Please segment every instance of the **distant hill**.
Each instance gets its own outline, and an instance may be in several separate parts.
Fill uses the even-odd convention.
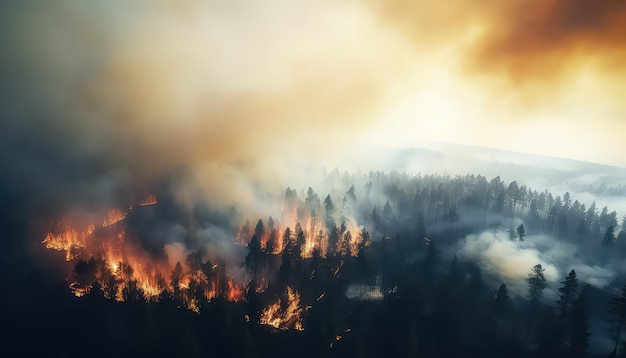
[[[389,172],[393,170],[414,174],[445,173],[452,175],[461,174],[480,174],[490,179],[499,175],[506,183],[515,180],[521,185],[526,185],[538,191],[549,190],[558,196],[568,192],[576,199],[587,205],[595,200],[599,208],[606,206],[622,215],[626,214],[626,168],[568,159],[513,152],[489,148],[451,144],[435,143],[427,143],[411,148],[394,149],[380,147],[372,150],[375,154],[367,158],[368,162],[362,169],[374,166],[378,170]]]

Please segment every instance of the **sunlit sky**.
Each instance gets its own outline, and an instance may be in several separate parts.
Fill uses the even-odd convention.
[[[67,129],[67,135],[94,152],[115,148],[111,156],[133,161],[142,156],[159,157],[166,162],[185,157],[193,161],[244,160],[286,149],[327,156],[343,147],[376,144],[394,147],[419,146],[421,142],[449,142],[591,161],[626,167],[626,66],[626,1],[545,0],[537,1],[454,0],[439,4],[423,0],[271,1],[162,1],[52,2],[3,6],[2,16],[9,54],[1,64],[17,87],[14,94],[28,99],[12,102],[26,118],[34,106],[47,112],[45,120]]]

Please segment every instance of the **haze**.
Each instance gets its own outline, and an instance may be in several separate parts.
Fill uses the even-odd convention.
[[[142,276],[152,298],[186,293],[188,308],[201,312],[190,285],[181,286],[182,266],[190,278],[201,265],[207,287],[223,287],[204,297],[204,311],[223,312],[208,302],[216,296],[261,314],[254,304],[264,301],[266,308],[282,306],[255,279],[262,270],[269,288],[277,279],[299,285],[304,307],[329,322],[341,322],[340,330],[326,330],[322,353],[357,336],[376,345],[367,331],[338,318],[348,312],[315,310],[327,301],[347,303],[370,290],[367,301],[388,303],[391,296],[423,303],[419,313],[389,315],[407,321],[396,330],[421,339],[427,352],[437,345],[449,349],[448,330],[413,324],[448,316],[440,298],[491,297],[496,286],[508,284],[518,317],[503,318],[501,342],[520,337],[518,323],[524,321],[526,352],[536,351],[527,338],[541,316],[527,317],[528,270],[542,264],[549,287],[540,303],[548,313],[559,295],[559,281],[574,268],[591,293],[592,353],[615,351],[621,335],[609,340],[604,306],[623,283],[626,228],[626,80],[626,0],[449,0],[442,4],[421,0],[283,0],[249,1],[235,0],[39,1],[0,2],[0,205],[4,286],[12,288],[3,301],[12,327],[11,345],[66,354],[94,346],[89,339],[51,349],[53,338],[65,333],[57,323],[87,318],[86,312],[116,312],[109,321],[132,322],[134,305],[120,307],[96,302],[93,310],[74,309],[75,297],[88,294],[92,287],[86,275],[98,255],[101,274],[110,271],[110,288],[128,287],[107,298],[132,301],[131,278]],[[236,324],[214,325],[243,348],[271,333],[255,329],[243,336],[221,328],[267,324],[238,310]],[[499,312],[492,324],[479,317],[473,304],[451,321],[472,337],[487,323],[492,333],[498,327]],[[189,316],[182,321],[160,320],[168,330],[136,328],[152,342],[179,342],[163,338],[171,327],[193,327],[180,322],[203,322]],[[302,268],[320,258],[328,269],[319,288]],[[198,346],[230,346],[198,329]],[[465,291],[438,291],[447,272]],[[384,277],[390,272],[405,272],[407,280],[392,288]],[[367,327],[396,338],[373,314]],[[184,347],[195,347],[184,329],[171,335],[184,338]],[[343,278],[344,271],[364,273],[364,279]],[[300,296],[288,289],[284,292],[298,308]],[[113,325],[95,325],[106,332],[119,335]],[[67,331],[82,335],[88,331],[79,325]],[[243,295],[265,294],[259,302]],[[289,277],[292,256],[297,275]],[[260,256],[268,269],[259,270]],[[146,345],[158,352],[160,345]]]
[[[147,175],[182,164],[213,166],[233,161],[255,172],[267,167],[266,158],[289,148],[290,160],[336,165],[337,153],[374,144],[397,147],[412,146],[421,141],[452,142],[625,166],[623,136],[626,132],[623,71],[626,5],[617,0],[591,4],[585,1],[455,1],[441,6],[422,1],[307,1],[295,3],[284,1],[255,2],[190,0],[173,3],[162,1],[87,3],[55,0],[44,5],[27,2],[2,5],[3,59],[3,152],[25,149],[20,143],[30,143],[31,156],[41,148],[53,149],[50,154],[65,159],[70,151],[74,157],[93,156]]]

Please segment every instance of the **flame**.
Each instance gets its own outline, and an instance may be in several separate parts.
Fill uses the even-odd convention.
[[[189,301],[188,306],[188,308],[196,313],[200,314],[200,307],[198,303],[197,299],[193,298]]]
[[[282,310],[280,297],[275,303],[265,308],[262,312],[260,320],[260,324],[267,325],[274,327],[275,329],[286,330],[294,329],[299,331],[303,331],[302,320],[302,314],[303,310],[300,304],[300,296],[298,292],[287,286],[287,301],[286,308]]]
[[[46,248],[58,251],[65,251],[66,262],[78,257],[78,250],[85,247],[87,237],[95,230],[95,226],[93,225],[88,226],[86,231],[79,231],[66,224],[58,224],[55,230],[49,231],[46,237],[42,242]]]
[[[233,282],[231,278],[228,281],[228,290],[226,295],[226,299],[229,301],[234,302],[238,302],[243,301],[244,298],[243,289]]]
[[[361,236],[361,231],[362,227],[355,225],[351,222],[346,222],[345,232],[338,232],[337,245],[332,248],[329,242],[330,234],[324,220],[320,218],[314,218],[310,215],[307,215],[301,228],[305,238],[300,255],[302,259],[312,258],[315,250],[318,250],[321,256],[325,257],[330,254],[334,254],[342,256],[357,256],[360,247],[369,245],[369,241],[363,242]],[[284,234],[287,228],[290,228],[292,235],[291,240],[296,240],[296,235],[295,228],[298,223],[294,215],[290,215],[284,223],[274,222],[274,234],[268,228],[259,239],[260,245],[262,250],[269,254],[280,254],[285,246],[284,239]],[[275,235],[275,243],[271,252],[267,251],[269,241],[272,239],[272,235]],[[242,239],[244,230],[241,227],[237,235],[237,242],[243,244]]]
[[[208,302],[217,297],[217,291],[216,287],[212,285],[213,286],[205,288],[204,293],[203,291],[204,296]]]
[[[266,277],[261,277],[258,281],[256,286],[255,288],[255,292],[258,293],[262,293],[270,286]]]
[[[155,194],[148,194],[141,202],[140,200],[139,206],[144,206],[153,205],[157,203],[157,198]]]
[[[102,227],[104,227],[112,225],[122,220],[126,217],[126,213],[123,212],[117,209],[111,209],[107,214],[102,225]]]
[[[109,210],[99,225],[91,224],[84,230],[79,230],[64,222],[52,226],[46,237],[42,242],[47,248],[65,252],[66,261],[78,260],[73,274],[75,278],[68,287],[76,297],[82,297],[92,292],[92,289],[97,282],[105,298],[121,301],[140,298],[149,301],[158,301],[164,293],[180,301],[189,309],[199,313],[201,305],[217,297],[222,297],[231,302],[242,302],[245,297],[244,285],[236,283],[232,278],[225,277],[225,270],[219,270],[217,265],[201,268],[193,268],[181,263],[182,271],[175,274],[175,268],[170,265],[167,259],[157,259],[142,249],[140,245],[127,236],[125,223],[126,213],[116,209]]]
[[[72,220],[65,220],[51,227],[43,243],[47,248],[64,252],[66,261],[78,260],[74,271],[68,279],[71,292],[79,298],[98,290],[93,287],[99,287],[104,297],[120,301],[135,300],[158,301],[165,295],[198,314],[202,306],[217,298],[233,302],[244,302],[247,289],[257,293],[264,293],[272,283],[270,274],[264,274],[250,287],[227,276],[224,267],[203,262],[199,256],[188,256],[188,260],[175,264],[169,262],[167,257],[158,258],[144,249],[135,235],[126,233],[126,219],[128,212],[113,209],[80,226],[69,225]],[[337,276],[347,256],[356,256],[361,249],[370,242],[362,234],[363,229],[344,217],[336,230],[328,228],[327,217],[317,214],[293,201],[284,205],[282,223],[276,221],[268,226],[259,240],[264,254],[281,254],[284,249],[297,247],[301,260],[316,256],[340,256],[339,266],[333,268],[333,274]],[[302,330],[302,309],[299,293],[288,286],[285,295],[263,310],[260,323],[282,330]],[[250,224],[246,223],[237,233],[234,244],[249,240],[251,233]],[[149,195],[138,204],[141,206],[156,204],[156,195]],[[317,300],[321,300],[326,294],[322,293]],[[291,235],[285,237],[289,229]]]
[[[91,289],[93,286],[91,285],[83,286],[78,282],[72,282],[69,286],[73,294],[77,297],[82,297],[89,293]]]

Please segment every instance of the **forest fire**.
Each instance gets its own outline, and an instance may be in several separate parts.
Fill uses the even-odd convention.
[[[100,224],[90,224],[83,230],[64,222],[52,226],[43,242],[46,248],[65,252],[66,261],[78,260],[71,275],[73,280],[68,287],[76,297],[82,297],[90,293],[94,287],[99,288],[105,298],[121,301],[133,300],[158,301],[166,297],[182,302],[189,309],[198,312],[201,305],[219,297],[232,302],[242,302],[245,296],[245,285],[236,282],[227,276],[225,270],[218,265],[203,261],[199,253],[190,253],[182,263],[178,262],[173,267],[166,258],[157,258],[145,251],[132,235],[128,235],[125,220],[129,213],[113,208],[105,214]],[[156,204],[156,196],[150,196],[141,202],[141,206]]]
[[[147,197],[140,201],[139,205],[142,206],[146,206],[153,205],[157,203],[157,198],[155,194],[149,194]]]
[[[234,283],[232,279],[227,280],[228,288],[226,295],[226,299],[229,301],[234,302],[238,302],[243,301],[244,297],[244,290],[235,283]]]
[[[43,243],[48,248],[65,252],[66,261],[76,261],[71,276],[69,288],[77,298],[90,294],[100,294],[106,298],[117,301],[175,302],[178,306],[200,313],[205,305],[218,299],[234,303],[245,302],[249,293],[263,300],[276,291],[272,289],[277,282],[287,288],[282,297],[270,303],[262,312],[258,323],[279,330],[303,330],[303,307],[300,294],[294,287],[301,288],[296,279],[305,267],[304,262],[319,263],[319,259],[333,259],[327,268],[312,268],[304,276],[313,281],[325,276],[335,278],[346,257],[356,257],[370,242],[369,232],[355,224],[347,209],[334,213],[328,197],[325,210],[318,204],[316,209],[292,196],[288,189],[280,222],[270,217],[265,224],[261,219],[253,230],[248,221],[238,229],[233,228],[233,241],[224,244],[245,246],[248,253],[243,264],[247,272],[238,280],[227,275],[227,262],[212,263],[202,256],[201,250],[193,252],[180,242],[166,244],[159,249],[150,251],[143,242],[142,234],[132,223],[143,220],[141,207],[156,204],[156,196],[149,196],[126,211],[113,209],[87,223],[85,229],[65,223],[52,226]],[[323,297],[324,293],[317,292],[315,296]],[[76,223],[75,218],[66,222]],[[242,261],[235,263],[240,268]],[[340,224],[335,224],[336,216]]]
[[[287,286],[287,293],[284,304],[280,298],[273,304],[264,309],[261,315],[260,323],[264,325],[268,325],[281,330],[287,330],[294,329],[300,331],[304,330],[302,323],[302,315],[303,309],[300,304],[300,296],[298,292]]]
[[[108,212],[104,221],[102,225],[104,227],[112,225],[124,219],[126,215],[127,214],[117,209],[113,209]]]
[[[86,244],[86,239],[95,229],[94,225],[89,225],[85,231],[77,231],[68,224],[60,223],[50,230],[42,243],[49,249],[53,249],[57,251],[65,251],[66,261],[69,261],[77,257],[79,249],[84,248]]]
[[[438,206],[436,192],[424,191],[423,198],[417,197],[424,207],[411,206],[396,217],[390,203],[385,205],[379,216],[376,203],[362,204],[371,206],[351,212],[349,201],[334,210],[329,199],[325,207],[292,197],[293,207],[289,207],[287,194],[282,215],[240,225],[242,217],[229,208],[198,211],[191,221],[179,220],[177,207],[133,208],[126,211],[112,210],[99,215],[67,216],[60,224],[52,225],[43,243],[50,249],[62,252],[73,267],[68,274],[69,290],[87,308],[110,309],[124,319],[137,309],[137,304],[115,304],[109,301],[149,302],[148,307],[159,306],[150,312],[164,315],[163,327],[170,327],[180,321],[206,323],[211,335],[237,325],[231,336],[239,340],[243,331],[260,339],[303,341],[313,336],[327,349],[345,350],[370,331],[402,337],[413,322],[406,312],[423,312],[400,306],[419,302],[443,312],[451,308],[438,301],[455,302],[465,296],[473,297],[474,303],[493,295],[492,287],[481,284],[479,267],[455,256],[449,267],[439,259],[437,245],[444,245],[445,239],[457,234],[456,223],[440,213],[451,209],[424,215],[429,205]],[[475,327],[496,330],[511,318],[496,311],[509,306],[503,282],[494,300],[478,306],[481,314],[475,316],[474,307],[454,304],[472,326],[462,319],[455,322],[468,332],[478,331]],[[447,336],[425,329],[421,334],[442,342],[444,348],[448,346]],[[522,249],[507,235],[499,245],[518,252]],[[543,225],[551,219],[546,205],[536,218],[538,225]],[[397,316],[402,328],[381,321],[386,313]],[[493,232],[488,232],[471,241],[491,243]],[[158,237],[153,232],[175,227],[180,231]],[[482,207],[490,211],[499,196],[493,195]],[[396,235],[388,228],[407,228],[406,236]],[[373,230],[374,243],[365,227],[356,225],[358,219]],[[353,326],[355,317],[368,317],[363,325]],[[427,232],[426,227],[447,228],[451,233],[441,231]],[[588,227],[594,230],[612,233],[611,222],[607,229]],[[577,205],[571,204],[571,208],[577,207],[581,217],[589,215]],[[602,226],[601,213],[592,220]],[[251,345],[246,348],[252,352],[262,345]],[[513,213],[513,201],[509,201],[509,212]],[[416,187],[415,182],[407,182],[406,187]],[[509,191],[503,185],[493,190]],[[101,296],[111,301],[89,299]],[[326,356],[322,350],[311,356]],[[481,250],[489,246],[479,245],[474,249]],[[615,215],[605,213],[604,220]]]
[[[305,259],[312,258],[316,251],[322,258],[331,255],[342,255],[357,256],[359,251],[370,244],[369,233],[362,227],[358,227],[349,221],[345,220],[338,227],[328,228],[329,225],[319,218],[314,218],[309,215],[304,218],[305,225],[303,226],[297,221],[282,225],[276,222],[270,217],[267,222],[267,229],[261,219],[253,231],[248,222],[241,227],[237,235],[237,243],[248,246],[254,236],[257,240],[261,250],[268,254],[280,254],[285,247],[293,246],[297,248],[300,258]]]

